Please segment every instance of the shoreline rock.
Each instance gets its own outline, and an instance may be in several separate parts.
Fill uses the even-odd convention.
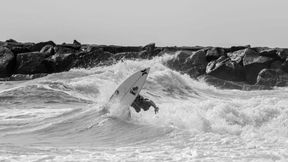
[[[192,46],[193,47],[157,47],[154,42],[144,46],[127,46],[105,45],[82,44],[76,40],[71,43],[56,44],[52,41],[47,41],[36,43],[22,43],[11,39],[6,41],[0,41],[0,81],[7,81],[32,79],[44,76],[48,74],[66,71],[72,68],[88,68],[97,66],[110,65],[124,59],[151,59],[156,56],[161,56],[166,53],[173,56],[163,64],[172,69],[187,74],[192,78],[206,81],[206,82],[219,88],[230,89],[253,90],[271,89],[275,86],[288,86],[288,48],[251,47],[250,45],[240,46],[233,46],[229,48]]]

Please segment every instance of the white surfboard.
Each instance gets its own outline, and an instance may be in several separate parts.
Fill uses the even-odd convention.
[[[130,106],[138,95],[143,87],[148,75],[150,68],[146,68],[133,74],[129,77],[118,87],[110,98],[109,100],[109,104],[112,105],[116,103],[119,104],[119,107],[122,108],[126,109],[128,112]]]

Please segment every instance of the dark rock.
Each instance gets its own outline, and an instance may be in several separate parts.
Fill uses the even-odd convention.
[[[146,50],[139,52],[139,58],[144,59],[151,59],[156,56],[162,56],[165,52],[164,53],[163,48],[155,48],[153,52],[147,52]]]
[[[194,52],[205,49],[205,47],[199,46],[194,46],[190,47],[186,46],[181,46],[183,47],[176,47],[176,51],[180,50],[187,51],[196,51]]]
[[[214,48],[209,49],[206,54],[206,58],[208,62],[213,61],[211,60],[215,60],[222,56],[225,56],[225,50],[222,48],[216,47],[212,47]]]
[[[288,57],[288,49],[286,48],[277,48],[277,54],[282,60],[286,60]]]
[[[89,52],[100,50],[104,50],[102,48],[97,45],[82,45],[81,47],[81,51],[88,52]]]
[[[29,48],[35,44],[31,43],[27,43],[11,42],[5,42],[4,46],[8,48],[12,51],[14,55],[17,55],[19,53],[24,53],[31,52]]]
[[[81,52],[76,54],[76,59],[74,60],[73,67],[80,67],[85,68],[97,66],[98,64],[102,62],[102,63],[107,61],[114,55],[108,52],[105,52],[101,49],[99,49],[91,52]]]
[[[155,49],[155,43],[151,43],[143,47],[143,48],[145,51],[146,52],[142,51],[140,56],[142,57],[140,58],[146,59],[150,59],[155,56],[157,55],[157,53],[161,52],[159,51],[155,51],[156,47]]]
[[[249,45],[245,45],[247,46],[233,46],[224,50],[226,51],[224,52],[228,53],[232,53],[236,51],[243,50],[247,48],[251,48],[251,46]]]
[[[185,51],[197,51],[206,49],[208,50],[206,47],[198,46],[187,47],[187,46],[178,47],[176,46],[172,46],[168,47],[162,47],[162,51],[170,52]]]
[[[189,57],[185,59],[185,62],[183,64],[183,72],[190,75],[190,77],[195,78],[201,75],[205,74],[207,64],[209,63],[207,62],[204,50],[198,50],[200,51],[193,52]]]
[[[281,70],[282,70],[287,73],[288,73],[288,57],[287,60],[282,63],[281,66]]]
[[[245,72],[244,67],[240,64],[236,62],[232,61],[224,56],[222,56],[216,60],[209,62],[206,69],[206,73],[215,77],[218,78],[230,81],[245,81]]]
[[[281,70],[277,70],[277,79],[276,86],[282,87],[287,86],[288,86],[288,74],[285,72]]]
[[[142,47],[140,46],[134,46],[136,47],[130,46],[116,46],[110,45],[112,46],[107,46],[101,45],[103,46],[99,46],[97,47],[101,48],[105,51],[109,52],[113,54],[127,52],[138,52],[142,51]]]
[[[73,49],[78,51],[81,50],[81,43],[75,40],[74,40],[72,44],[68,44],[64,43],[61,45],[57,45],[59,46],[67,48]]]
[[[76,58],[75,53],[70,53],[62,54],[56,53],[56,54],[51,56],[51,57],[45,59],[44,62],[45,65],[48,71],[58,72],[67,71],[73,67],[73,62],[74,62]]]
[[[282,58],[278,55],[278,51],[275,49],[265,49],[267,50],[262,50],[260,53],[261,56],[264,56],[276,59],[280,60]]]
[[[140,52],[135,52],[136,55],[133,56],[139,58],[144,59],[149,59],[150,57],[150,53],[149,53],[145,50],[144,50]]]
[[[263,85],[271,87],[276,86],[287,86],[288,84],[288,74],[279,69],[264,69],[260,71],[257,78],[257,85]]]
[[[20,53],[26,53],[31,52],[28,47],[23,47],[25,46],[19,47],[20,46],[15,46],[10,48],[12,52],[16,55]]]
[[[242,49],[244,50],[235,51],[227,54],[227,55],[231,60],[231,61],[235,62],[239,64],[243,64],[242,59],[243,61],[243,56],[244,58],[245,54],[250,52],[250,49]]]
[[[5,44],[5,42],[0,41],[0,46],[4,46]]]
[[[273,59],[268,57],[262,56],[261,57],[258,53],[251,49],[249,49],[245,52],[245,56],[243,58],[243,64],[245,68],[246,74],[246,82],[248,82],[250,84],[255,84],[257,79],[258,74],[262,69],[269,68],[271,63],[272,63]]]
[[[155,43],[151,43],[143,47],[144,51],[145,50],[149,53],[153,53],[155,49]]]
[[[271,87],[275,86],[277,78],[276,78],[277,76],[276,71],[271,69],[264,69],[260,71],[257,77],[257,83],[255,84],[260,85],[265,85]]]
[[[76,40],[75,41],[74,39],[73,44],[77,46],[81,46],[81,43]]]
[[[13,39],[9,39],[4,42],[13,43],[19,43],[15,40]]]
[[[254,47],[250,48],[250,49],[258,53],[262,53],[261,52],[266,50],[270,50],[270,48],[268,47]]]
[[[271,63],[270,68],[273,69],[281,69],[281,66],[283,62],[279,60],[275,60]]]
[[[54,47],[51,45],[47,45],[43,47],[40,51],[40,53],[45,53],[46,54],[46,58],[47,57],[51,56],[55,54]]]
[[[183,68],[183,64],[190,55],[192,55],[192,52],[190,51],[179,51],[170,59],[172,60],[168,60],[166,63],[167,66],[172,69],[178,71],[182,71],[186,69]]]
[[[104,51],[104,55],[97,60],[99,60],[99,64],[98,62],[97,66],[107,66],[111,65],[115,63],[115,59],[113,58],[113,54],[109,52]]]
[[[44,61],[46,57],[45,53],[35,52],[30,52],[28,53],[22,53],[17,55],[17,65],[16,74],[28,74],[45,73],[50,73],[46,67]]]
[[[205,73],[207,63],[205,54],[204,50],[200,50],[195,52],[189,51],[178,51],[171,59],[166,62],[166,65],[172,69],[185,73],[190,75],[190,77],[195,78]]]
[[[14,69],[15,65],[15,59],[14,55],[11,50],[5,47],[0,47],[0,77],[6,77],[11,75]]]
[[[71,45],[58,45],[54,47],[54,50],[56,54],[62,54],[75,53],[80,52],[80,47],[78,47]]]
[[[46,42],[41,42],[37,43],[29,48],[30,51],[32,52],[36,52],[37,51],[38,52],[44,47],[47,45],[50,45],[54,47],[55,46],[57,45],[52,41],[48,41]]]

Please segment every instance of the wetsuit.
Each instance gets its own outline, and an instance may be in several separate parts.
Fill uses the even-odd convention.
[[[145,111],[149,110],[150,106],[154,107],[155,111],[155,113],[157,113],[159,109],[154,102],[148,99],[143,97],[144,96],[138,95],[134,101],[131,106],[132,106],[138,114],[141,110],[142,108]]]

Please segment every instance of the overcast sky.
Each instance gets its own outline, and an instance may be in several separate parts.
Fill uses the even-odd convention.
[[[288,0],[1,0],[0,9],[0,40],[5,40],[11,38],[24,42],[31,41],[35,42],[48,40],[52,40],[58,43],[67,42],[71,42],[75,39],[83,43],[107,44],[130,45],[144,45],[148,43],[153,42],[160,46],[167,45],[187,46],[200,45],[225,46],[250,44],[254,46],[288,47]]]

